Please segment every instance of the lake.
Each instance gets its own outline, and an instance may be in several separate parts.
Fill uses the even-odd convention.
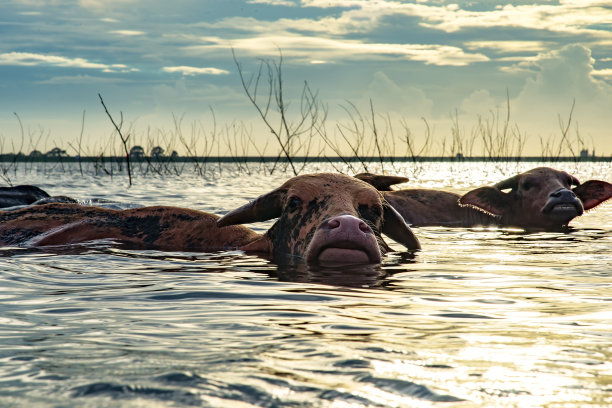
[[[104,241],[55,248],[1,248],[0,255],[0,407],[556,407],[612,407],[612,201],[573,221],[568,232],[526,233],[517,229],[414,227],[423,249],[415,254],[402,252],[402,246],[387,240],[397,252],[388,253],[381,265],[324,269],[305,266],[280,266],[241,252],[191,253],[125,249]],[[129,189],[126,175],[81,174],[75,164],[56,166],[45,163],[10,173],[13,184],[34,184],[55,195],[67,195],[85,202],[104,198],[123,205],[176,205],[222,214],[282,184],[291,174],[278,171],[268,176],[255,164],[239,170],[232,164],[219,165],[202,177],[188,170],[177,176],[138,173]],[[459,192],[492,183],[542,163],[430,163],[385,164],[388,172],[411,177],[406,187],[441,188]],[[547,164],[572,173],[582,181],[594,178],[612,181],[612,162]],[[334,170],[329,163],[309,163],[305,173]],[[257,231],[265,231],[273,222],[252,224]]]

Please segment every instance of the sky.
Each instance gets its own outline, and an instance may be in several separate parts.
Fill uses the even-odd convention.
[[[372,110],[378,132],[397,139],[396,154],[403,154],[407,128],[416,145],[424,142],[429,128],[431,153],[484,152],[486,135],[503,133],[506,115],[510,112],[508,135],[516,144],[519,136],[524,140],[522,155],[538,155],[562,143],[563,128],[572,150],[585,147],[599,155],[612,155],[612,2],[583,0],[497,2],[493,1],[288,0],[3,0],[0,10],[0,148],[1,152],[47,150],[59,145],[73,155],[80,140],[88,153],[97,153],[118,140],[100,102],[99,93],[117,122],[123,117],[123,132],[131,135],[128,143],[146,146],[157,144],[183,152],[186,145],[200,152],[212,149],[205,141],[215,135],[217,153],[237,152],[245,134],[252,142],[241,151],[273,153],[276,142],[243,89],[234,55],[246,80],[255,78],[261,62],[281,68],[284,101],[291,124],[299,121],[304,85],[316,96],[320,112],[326,112],[325,130],[328,140],[342,140],[362,118],[370,131]],[[265,69],[258,104],[264,103],[266,80]],[[453,134],[459,136],[459,147],[451,148]],[[315,132],[306,132],[301,138],[317,137]],[[277,116],[271,125],[278,127]]]

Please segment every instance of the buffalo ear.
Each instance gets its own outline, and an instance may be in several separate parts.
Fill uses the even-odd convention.
[[[408,177],[396,176],[379,175],[371,173],[359,173],[353,177],[366,182],[373,186],[380,191],[391,191],[391,186],[394,185],[404,183],[409,181]]]
[[[458,199],[458,204],[463,207],[471,207],[482,211],[493,216],[502,216],[509,208],[512,202],[511,194],[502,192],[498,187],[481,187],[467,193]],[[510,188],[505,185],[500,188]]]
[[[285,190],[280,188],[261,196],[254,200],[236,209],[231,211],[222,217],[217,222],[217,226],[222,227],[232,225],[264,221],[279,217],[282,211],[283,205],[283,199],[285,195]]]
[[[416,250],[421,248],[420,243],[410,228],[406,223],[403,217],[388,203],[383,203],[384,213],[382,232],[390,238],[403,245],[410,250]]]
[[[593,208],[611,198],[612,198],[612,184],[604,181],[594,180],[589,180],[571,190],[579,197],[583,204],[585,211]]]

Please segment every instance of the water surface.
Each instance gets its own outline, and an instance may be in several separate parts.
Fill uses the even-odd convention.
[[[63,247],[33,249],[3,248],[0,252],[0,406],[55,407],[501,407],[609,407],[612,403],[612,204],[608,203],[575,220],[567,233],[527,233],[518,230],[484,229],[414,228],[424,248],[414,255],[405,253],[397,243],[381,265],[332,269],[311,268],[303,265],[281,267],[242,252],[194,253],[128,250],[104,241]],[[290,175],[236,172],[229,165],[206,178],[184,173],[179,177],[137,176],[131,189],[123,176],[81,175],[77,169],[40,168],[16,173],[12,182],[36,184],[51,193],[68,195],[84,201],[103,198],[126,204],[159,204],[184,206],[221,214],[283,183]],[[461,191],[501,180],[534,164],[428,163],[421,165],[396,165],[395,172],[412,178],[408,185]],[[612,166],[608,163],[557,163],[552,166],[569,171],[584,181],[590,178],[612,180]],[[331,170],[327,164],[311,164],[311,171]],[[271,226],[269,222],[252,225],[260,232]]]

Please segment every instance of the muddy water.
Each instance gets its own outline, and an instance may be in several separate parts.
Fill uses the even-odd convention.
[[[518,230],[415,228],[424,249],[412,257],[396,245],[381,265],[321,270],[304,266],[281,267],[237,251],[212,254],[125,250],[104,242],[60,248],[27,249],[3,248],[0,253],[0,406],[5,407],[358,407],[607,407],[612,405],[612,203],[607,203],[573,222],[569,233],[527,233]],[[205,178],[184,173],[179,177],[136,176],[135,185],[127,190],[125,178],[81,174],[76,168],[27,170],[12,176],[15,183],[34,183],[54,194],[63,194],[85,200],[104,198],[124,204],[169,204],[223,213],[282,183],[289,174],[265,175],[253,166],[250,176],[225,167]],[[535,164],[431,163],[420,165],[396,165],[394,172],[411,177],[409,185],[465,191],[529,168]],[[554,167],[570,171],[583,181],[592,178],[612,180],[610,163],[554,163]],[[328,164],[311,164],[311,171],[331,170]],[[262,222],[253,226],[262,232],[271,224]]]

